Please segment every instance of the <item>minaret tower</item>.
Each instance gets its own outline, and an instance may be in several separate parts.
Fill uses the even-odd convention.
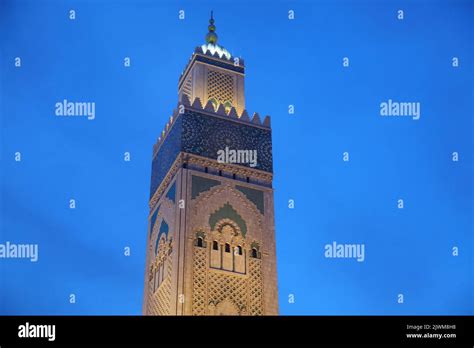
[[[212,12],[204,45],[196,48],[179,79],[178,86],[179,101],[177,106],[153,148],[149,224],[147,240],[143,311],[147,315],[278,315],[278,301],[272,180],[273,176],[271,127],[269,115],[262,122],[258,114],[254,113],[251,120],[245,108],[244,86],[245,68],[243,59],[232,56],[224,47],[219,45]]]

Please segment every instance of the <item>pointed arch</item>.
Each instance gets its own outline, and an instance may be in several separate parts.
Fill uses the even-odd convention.
[[[225,205],[210,215],[209,224],[212,231],[218,222],[223,219],[229,219],[235,222],[239,227],[241,232],[244,237],[247,231],[247,226],[244,220],[230,204],[228,201]]]
[[[168,236],[169,228],[169,227],[166,221],[163,219],[161,223],[160,227],[156,241],[155,246],[155,254],[157,253],[159,244],[161,239],[162,234],[164,234],[165,241]]]

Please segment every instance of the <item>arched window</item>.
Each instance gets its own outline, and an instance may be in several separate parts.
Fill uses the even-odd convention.
[[[213,250],[218,250],[218,245],[217,241],[213,241]]]
[[[230,245],[231,244],[227,243],[225,245],[225,252],[230,252]]]
[[[237,253],[238,255],[242,255],[242,248],[239,244],[239,246],[237,246]]]
[[[257,258],[258,257],[258,253],[256,248],[252,248],[252,256],[253,258]]]
[[[199,247],[203,247],[203,241],[202,237],[198,237],[197,242],[197,246]]]

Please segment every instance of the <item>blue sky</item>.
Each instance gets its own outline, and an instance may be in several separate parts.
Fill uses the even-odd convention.
[[[0,314],[141,314],[152,146],[177,103],[177,81],[194,48],[204,42],[210,10],[214,10],[219,42],[233,54],[246,59],[246,109],[272,116],[279,300],[281,314],[473,314],[473,76],[473,3],[469,1],[242,1],[176,1],[7,1],[0,2],[1,55],[0,117],[0,242],[39,243],[39,261],[4,259],[0,261]],[[421,119],[380,117],[379,104],[387,99],[421,103]],[[96,102],[96,119],[54,117],[55,103],[63,100]],[[331,242],[365,244],[365,261],[324,258],[324,246]],[[123,68],[123,57],[131,57],[131,68]],[[288,9],[295,10],[295,21],[287,20]],[[77,200],[76,210],[68,209],[71,197]],[[123,162],[123,152],[131,152],[131,162]],[[451,161],[452,151],[459,152],[460,162]],[[186,11],[185,21],[177,19],[180,8]],[[22,68],[14,67],[14,57],[21,57]],[[76,20],[68,19],[68,10],[76,10]],[[350,67],[342,67],[342,57],[349,57]],[[17,150],[22,153],[22,162],[13,161]],[[295,115],[288,115],[288,104],[295,105]],[[125,246],[131,247],[131,257],[122,255]],[[452,58],[459,57],[460,66],[452,68]],[[404,20],[397,20],[398,9],[404,9]],[[68,303],[70,293],[76,294],[76,304]],[[295,199],[295,209],[288,209],[288,199]],[[452,256],[452,246],[459,247],[459,257]],[[397,304],[397,294],[404,294],[404,304]],[[341,160],[344,151],[349,152],[350,162]],[[404,199],[405,209],[396,208],[399,199]],[[296,303],[288,303],[288,294],[294,294]]]

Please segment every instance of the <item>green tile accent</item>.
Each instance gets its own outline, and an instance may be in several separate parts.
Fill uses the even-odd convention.
[[[264,212],[264,192],[262,191],[242,186],[235,186],[238,190],[245,194],[247,198],[255,204],[263,216]]]
[[[221,184],[221,182],[216,180],[209,179],[204,177],[192,175],[192,199],[196,198],[200,193],[210,190],[213,187]]]
[[[239,226],[244,237],[245,237],[247,231],[247,227],[245,222],[242,218],[233,208],[228,202],[223,207],[213,213],[209,218],[209,222],[211,229],[214,229],[217,222],[225,218],[231,219]]]
[[[165,220],[163,219],[161,223],[160,227],[156,241],[155,248],[155,254],[156,254],[159,243],[160,237],[162,233],[165,233],[167,237],[168,236],[169,228],[169,226]]]
[[[151,238],[153,230],[157,217],[158,213],[160,209],[160,204],[156,209],[151,218],[150,225],[151,225],[150,230],[150,238]]]

